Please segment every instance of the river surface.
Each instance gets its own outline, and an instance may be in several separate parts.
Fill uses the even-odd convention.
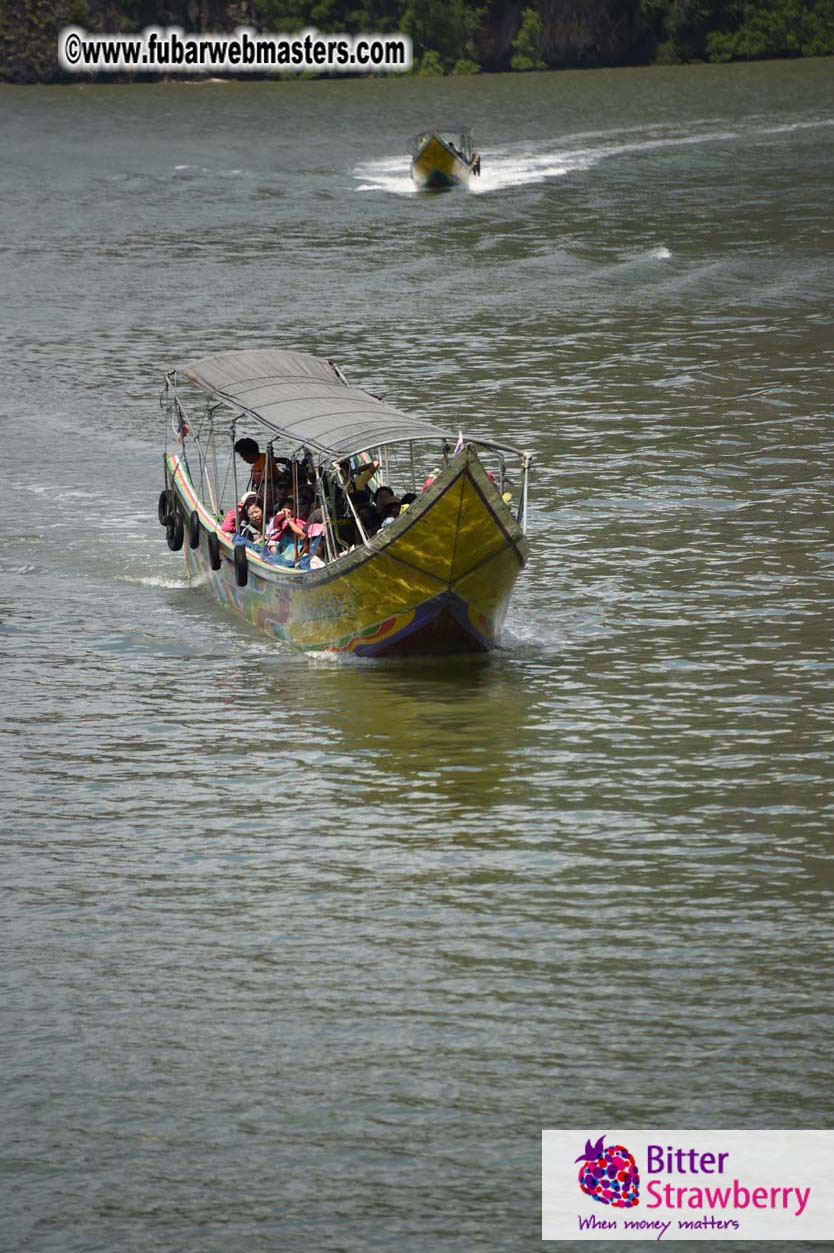
[[[750,65],[380,81],[0,88],[3,492],[0,620],[3,690],[2,1202],[3,1249],[48,1251],[407,1250],[422,1253],[539,1249],[541,1128],[817,1128],[834,1124],[832,693],[832,379],[834,375],[834,60]],[[397,405],[536,449],[529,564],[519,582],[499,652],[480,662],[343,663],[290,654],[213,604],[166,547],[156,516],[164,429],[157,401],[164,368],[212,351],[275,345],[324,354]],[[474,125],[484,176],[471,192],[419,196],[410,189],[405,141],[428,121],[453,117]]]

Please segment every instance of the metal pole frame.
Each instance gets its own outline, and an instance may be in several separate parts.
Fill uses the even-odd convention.
[[[324,482],[320,467],[316,467],[316,494],[320,501],[325,529],[325,546],[329,561],[334,560],[336,550],[335,535],[331,536],[332,524],[327,503],[324,487]]]
[[[333,464],[335,468],[338,480],[341,485],[345,495],[346,500],[353,516],[365,546],[370,546],[370,540],[366,533],[356,510],[351,500],[348,488],[349,484],[344,481],[342,474],[340,463],[334,460]]]
[[[218,511],[216,492],[216,484],[212,479],[212,475],[209,463],[209,455],[213,453],[214,467],[214,479],[217,479],[216,456],[216,448],[214,444],[214,434],[213,411],[212,406],[206,405],[206,416],[208,427],[205,447],[201,438],[195,430],[193,437],[198,451],[201,480],[200,485],[200,499],[203,500],[207,491],[210,504],[215,515]]]
[[[235,448],[234,450],[237,420],[236,418],[230,425],[230,434],[232,445],[232,460],[233,478],[235,502],[235,533],[239,535],[240,529],[239,496],[237,478]]]
[[[522,490],[521,513],[519,520],[524,534],[527,534],[527,519],[528,487],[529,469],[532,462],[532,454],[528,453],[524,453],[522,458],[523,474]]]
[[[298,515],[298,463],[294,458],[292,464],[293,469],[292,473],[293,491],[293,509],[294,515],[293,520],[297,525]],[[294,550],[294,569],[298,564],[298,536],[295,530],[293,530]]]
[[[213,503],[215,514],[216,516],[220,510],[219,499],[216,494],[218,489],[219,479],[217,459],[217,451],[216,434],[214,420],[214,411],[212,410],[209,423],[209,450],[211,454],[213,479],[214,484]],[[213,481],[210,474],[209,482]]]

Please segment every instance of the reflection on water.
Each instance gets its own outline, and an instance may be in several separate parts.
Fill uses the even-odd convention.
[[[832,944],[830,538],[831,135],[827,61],[764,65],[392,82],[4,89],[7,196],[2,274],[10,353],[5,390],[0,642],[6,681],[4,836],[12,938],[3,978],[8,1146],[0,1175],[15,1203],[4,1228],[10,1248],[113,1249],[526,1249],[539,1239],[536,1181],[541,1126],[825,1126],[830,1120],[830,999],[821,974]],[[273,344],[334,357],[356,382],[417,413],[535,449],[530,562],[517,587],[500,650],[486,659],[359,663],[289,654],[219,608],[167,549],[156,519],[162,428],[155,401],[163,367],[215,350]],[[411,196],[405,140],[430,113],[472,121],[485,159],[476,195]]]
[[[363,811],[397,828],[396,806],[403,804],[403,816],[422,800],[426,803],[428,824],[440,823],[451,836],[457,832],[475,793],[479,798],[479,812],[500,803],[515,774],[515,753],[524,736],[528,705],[522,688],[491,659],[415,660],[405,669],[394,664],[315,666],[315,690],[323,722],[338,735],[337,745],[350,759],[351,792],[361,795]],[[398,795],[378,794],[380,767],[395,783]],[[466,687],[466,708],[461,710],[461,683]]]

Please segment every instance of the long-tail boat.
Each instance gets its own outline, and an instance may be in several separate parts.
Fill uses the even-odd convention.
[[[170,549],[183,551],[189,573],[220,602],[279,641],[305,651],[327,650],[366,656],[487,651],[496,645],[513,587],[527,557],[526,524],[530,454],[477,435],[467,435],[402,413],[378,396],[351,385],[336,364],[305,353],[260,348],[207,356],[166,372],[161,403],[166,416],[165,481],[157,507]],[[241,480],[234,445],[254,432],[266,443],[259,462],[261,500],[268,512],[272,468],[293,479],[290,491],[297,510],[300,475],[318,511],[320,558],[313,562],[296,547],[282,550],[244,537],[239,503],[249,475]],[[371,479],[364,492],[383,483],[414,497],[398,516],[371,535],[353,486]]]

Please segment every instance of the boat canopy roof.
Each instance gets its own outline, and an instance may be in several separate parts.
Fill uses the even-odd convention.
[[[339,458],[385,444],[420,439],[456,439],[451,430],[408,416],[369,393],[349,385],[334,363],[308,354],[277,349],[260,349],[213,354],[177,367],[174,373],[187,379],[244,414],[258,420],[289,439]]]

